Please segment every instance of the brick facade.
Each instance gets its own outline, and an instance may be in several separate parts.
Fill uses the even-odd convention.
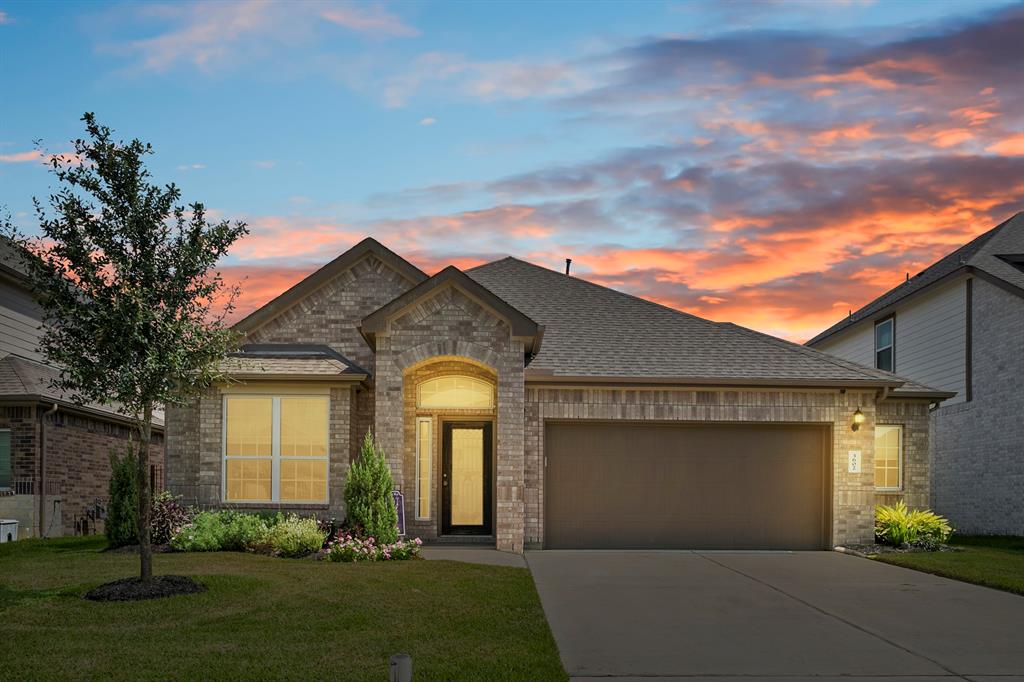
[[[103,533],[103,523],[95,512],[96,505],[107,508],[111,452],[122,454],[128,446],[130,437],[138,441],[135,432],[127,425],[61,409],[54,415],[46,415],[50,405],[27,404],[0,406],[0,428],[12,432],[12,470],[16,494],[0,500],[0,510],[11,508],[20,514],[29,509],[32,514],[23,519],[17,516],[24,526],[22,536],[38,535],[39,493],[45,494],[42,532],[48,536]],[[155,433],[151,447],[150,458],[152,478],[159,488],[164,480],[164,455],[163,434]],[[40,442],[45,446],[45,492],[40,486],[39,466]],[[34,498],[31,505],[19,498],[27,497]]]
[[[955,528],[964,533],[1024,535],[1024,420],[1024,299],[976,277],[973,281],[972,337],[972,400],[934,410],[931,421],[933,445],[932,469],[934,473],[932,503],[936,511],[947,516]]]

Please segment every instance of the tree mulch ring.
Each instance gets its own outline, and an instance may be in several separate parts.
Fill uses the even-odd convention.
[[[84,597],[89,600],[105,602],[126,602],[162,598],[179,595],[205,592],[207,587],[186,576],[168,575],[160,575],[144,581],[137,577],[121,579],[101,585],[87,592]]]

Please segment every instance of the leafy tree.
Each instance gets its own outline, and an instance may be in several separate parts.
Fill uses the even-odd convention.
[[[368,431],[363,441],[359,456],[352,464],[345,484],[345,496],[349,526],[361,527],[367,535],[373,536],[379,544],[393,543],[397,540],[398,526],[398,518],[392,493],[394,487],[391,472],[383,451],[375,442],[372,434]]]
[[[34,200],[42,236],[29,239],[10,226],[9,236],[27,249],[29,277],[41,297],[45,326],[39,349],[62,371],[55,385],[80,401],[112,405],[133,419],[137,436],[138,526],[141,580],[151,578],[149,456],[154,408],[183,404],[217,378],[217,365],[234,343],[234,335],[225,322],[239,293],[237,287],[228,287],[215,267],[233,242],[248,232],[244,222],[209,221],[202,203],[180,204],[181,192],[174,184],[158,186],[143,163],[153,147],[138,140],[113,141],[110,128],[98,124],[92,112],[83,116],[88,137],[74,141],[74,156],[53,156],[50,169],[61,185],[49,198],[49,210],[38,199]]]

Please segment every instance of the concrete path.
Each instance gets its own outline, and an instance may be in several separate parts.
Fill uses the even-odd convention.
[[[522,555],[498,551],[492,548],[483,547],[479,548],[470,547],[430,545],[421,547],[420,554],[423,558],[430,560],[445,560],[469,563],[506,566],[525,568],[526,564]]]
[[[844,680],[994,680],[1024,682],[1024,598],[859,558],[830,552],[766,553],[571,551],[527,552],[527,558],[566,670],[575,679],[597,678],[715,680]]]

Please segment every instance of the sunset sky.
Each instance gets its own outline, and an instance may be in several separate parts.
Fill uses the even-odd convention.
[[[1024,4],[1000,2],[818,2],[448,3],[220,2],[203,4],[0,2],[0,203],[26,231],[34,228],[31,197],[45,197],[53,183],[32,143],[40,138],[47,153],[64,153],[83,132],[80,115],[91,110],[122,138],[139,137],[155,145],[150,167],[159,181],[179,183],[187,200],[201,200],[217,216],[247,221],[252,231],[223,266],[229,279],[244,279],[243,312],[261,304],[369,234],[431,273],[450,263],[463,267],[510,255],[560,269],[570,256],[577,275],[713,319],[729,321],[803,341],[967,240],[1024,208]]]

